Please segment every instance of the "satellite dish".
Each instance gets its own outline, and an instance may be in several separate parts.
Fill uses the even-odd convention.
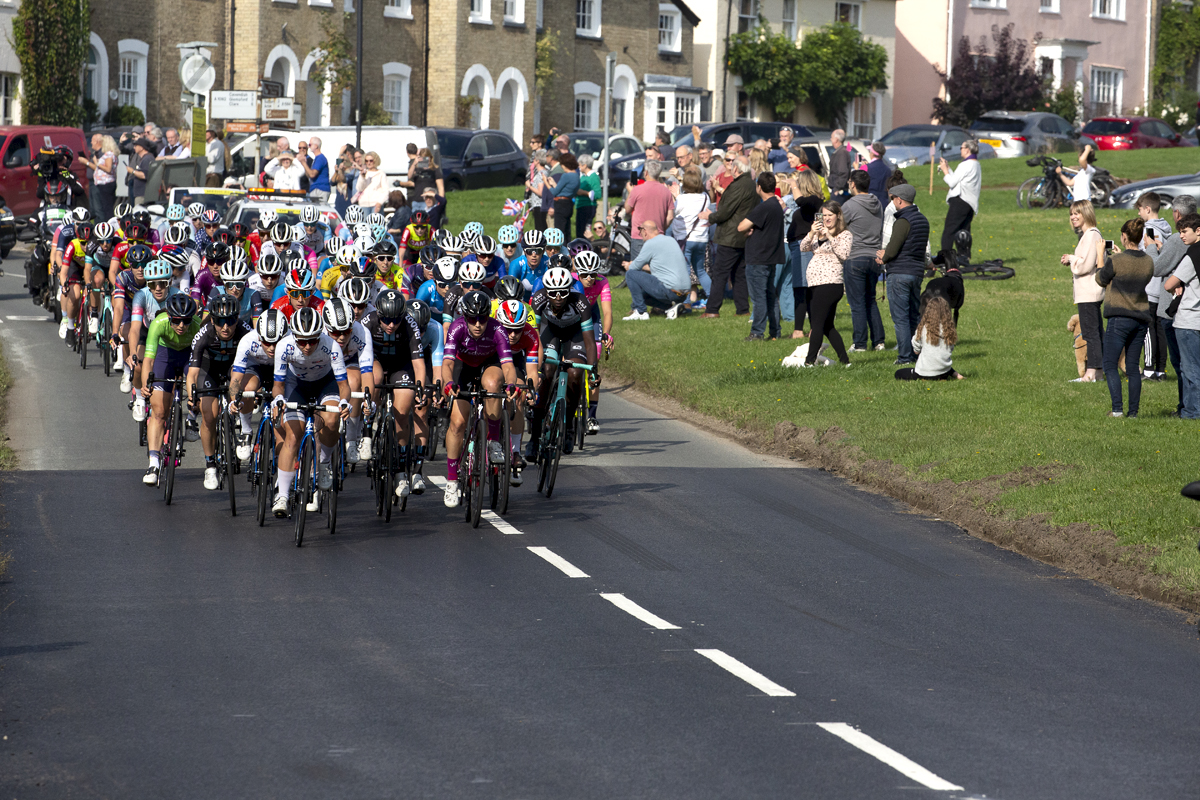
[[[216,75],[215,68],[210,60],[199,54],[195,54],[184,59],[180,66],[180,75],[184,90],[196,94],[206,94],[215,84]]]

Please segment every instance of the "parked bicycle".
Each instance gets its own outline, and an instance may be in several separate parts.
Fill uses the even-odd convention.
[[[1068,188],[1059,177],[1057,169],[1064,166],[1061,160],[1045,155],[1039,155],[1026,160],[1028,166],[1041,168],[1044,174],[1026,180],[1018,187],[1017,200],[1019,207],[1034,209],[1062,208],[1070,205],[1071,197]],[[1091,202],[1098,207],[1106,206],[1112,193],[1117,185],[1115,180],[1107,170],[1095,167],[1095,173],[1091,182]],[[1077,169],[1064,168],[1062,173],[1072,178],[1077,173]]]

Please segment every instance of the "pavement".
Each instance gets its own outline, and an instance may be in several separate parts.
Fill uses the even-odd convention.
[[[375,515],[364,474],[350,476],[332,537],[312,518],[303,549],[293,546],[290,523],[254,524],[247,491],[242,515],[231,518],[224,493],[203,491],[198,469],[182,469],[173,505],[139,483],[144,463],[124,401],[98,368],[84,369],[25,298],[12,259],[0,284],[0,336],[16,381],[9,403],[9,435],[23,470],[2,476],[0,549],[14,556],[0,595],[0,796],[24,797],[883,798],[1195,798],[1199,778],[1198,636],[1180,613],[1129,598],[1003,550],[816,470],[755,453],[604,392],[601,433],[563,461],[552,500],[525,481],[504,518],[489,514],[476,530],[443,505],[436,487],[385,523]]]

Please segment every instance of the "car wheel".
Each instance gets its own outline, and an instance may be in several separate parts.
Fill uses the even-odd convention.
[[[462,191],[465,187],[462,179],[457,176],[446,181],[446,185],[447,191]]]

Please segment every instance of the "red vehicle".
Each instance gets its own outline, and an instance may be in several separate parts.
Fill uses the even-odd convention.
[[[1152,148],[1183,147],[1192,147],[1193,143],[1176,133],[1162,120],[1150,117],[1131,116],[1095,118],[1084,126],[1082,134],[1094,140],[1100,150],[1126,150]]]

